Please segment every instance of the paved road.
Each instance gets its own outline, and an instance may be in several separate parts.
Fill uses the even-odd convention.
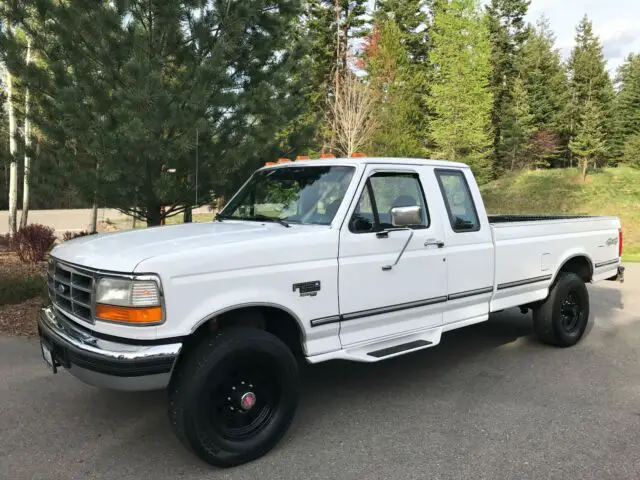
[[[52,377],[40,363],[36,342],[5,338],[0,340],[0,479],[77,479],[358,479],[616,479],[640,479],[640,265],[631,265],[625,285],[604,282],[590,288],[594,321],[585,341],[570,350],[540,346],[533,337],[529,317],[513,311],[504,312],[488,323],[446,334],[440,347],[373,365],[337,363],[306,367],[304,394],[299,414],[291,432],[271,454],[249,465],[223,471],[212,469],[187,453],[173,437],[165,415],[165,399],[163,393],[125,394],[100,391],[81,384],[65,373]]]

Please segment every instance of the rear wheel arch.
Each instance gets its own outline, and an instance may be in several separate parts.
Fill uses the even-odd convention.
[[[593,263],[587,254],[581,253],[570,256],[563,261],[561,266],[557,271],[553,279],[552,284],[556,282],[561,272],[569,273],[573,273],[582,279],[585,283],[589,283],[592,279],[594,270]]]

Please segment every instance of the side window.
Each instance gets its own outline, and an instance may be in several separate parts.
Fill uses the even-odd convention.
[[[417,174],[407,173],[392,173],[384,172],[372,175],[368,180],[365,188],[357,205],[349,225],[350,230],[355,233],[363,233],[383,230],[389,228],[393,228],[391,217],[391,209],[395,207],[416,206],[421,206],[422,219],[421,224],[414,228],[427,228],[429,224],[429,218],[423,191]]]
[[[452,229],[456,232],[463,232],[476,231],[480,229],[479,221],[471,193],[469,187],[462,171],[456,170],[437,170],[435,171],[442,194],[444,198]]]

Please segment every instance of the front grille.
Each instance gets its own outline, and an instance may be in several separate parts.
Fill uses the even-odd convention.
[[[60,309],[90,323],[94,323],[92,311],[94,284],[94,276],[92,272],[84,269],[80,269],[71,266],[52,258],[49,263],[48,270],[48,286],[50,298],[54,305]]]

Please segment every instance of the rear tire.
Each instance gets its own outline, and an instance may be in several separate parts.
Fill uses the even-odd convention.
[[[534,329],[539,339],[544,343],[560,347],[569,347],[575,345],[583,336],[589,321],[589,295],[584,281],[574,273],[560,272],[546,300],[537,306],[533,312]]]
[[[231,467],[251,461],[265,454],[279,441],[290,425],[297,407],[299,395],[299,380],[296,360],[289,348],[272,334],[255,328],[231,327],[205,339],[181,361],[169,388],[169,416],[174,431],[183,444],[204,461],[219,467]]]

